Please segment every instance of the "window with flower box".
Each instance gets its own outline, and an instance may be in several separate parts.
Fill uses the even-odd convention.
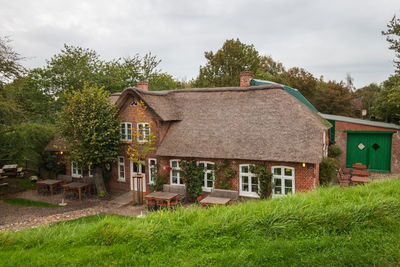
[[[170,184],[177,185],[184,185],[184,182],[182,178],[181,180],[181,169],[179,166],[179,164],[180,160],[176,159],[172,160],[170,160],[170,167],[169,165],[170,173]]]

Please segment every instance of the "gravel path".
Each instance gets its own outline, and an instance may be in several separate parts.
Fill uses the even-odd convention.
[[[68,206],[53,208],[32,207],[9,205],[0,200],[0,231],[9,230],[15,231],[22,229],[37,227],[41,225],[46,225],[57,222],[71,220],[86,216],[98,214],[117,214],[127,216],[135,217],[141,214],[143,210],[143,206],[132,206],[128,205],[120,207],[109,201],[104,200],[100,200],[95,197],[83,201],[75,200],[66,200]],[[23,198],[57,204],[62,201],[62,195],[46,196],[39,196],[35,190],[29,190],[24,192],[15,194],[7,197],[14,197]]]

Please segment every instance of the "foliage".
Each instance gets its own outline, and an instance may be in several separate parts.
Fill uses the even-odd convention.
[[[331,187],[278,199],[246,202],[235,205],[202,209],[195,207],[179,208],[173,212],[164,211],[151,213],[140,219],[114,215],[96,215],[37,228],[13,232],[1,232],[0,237],[0,260],[4,266],[20,266],[24,265],[47,266],[59,265],[61,258],[64,265],[134,265],[195,266],[261,266],[267,263],[272,266],[322,266],[326,265],[339,266],[397,266],[400,262],[400,227],[398,222],[400,215],[400,180],[395,179],[351,188]]]
[[[21,123],[12,125],[2,129],[3,132],[0,138],[0,158],[5,158],[21,163],[26,159],[32,160],[36,164],[42,164],[44,159],[44,148],[54,136],[55,130],[53,125],[34,123]]]
[[[55,204],[44,202],[31,200],[27,199],[19,198],[4,198],[6,199],[2,199],[2,201],[10,205],[28,206],[39,207],[50,207],[52,208],[56,207],[60,207],[60,206]]]
[[[330,158],[334,158],[337,159],[343,152],[343,151],[340,147],[340,146],[333,144],[329,146],[328,151],[328,155]]]
[[[214,186],[218,189],[231,189],[232,187],[231,179],[236,176],[237,172],[237,171],[230,167],[230,161],[228,160],[224,160],[222,164],[213,164],[212,168],[215,174],[216,178]]]
[[[0,196],[5,195],[9,195],[15,193],[33,189],[37,188],[35,187],[37,186],[28,179],[24,178],[17,178],[13,177],[11,178],[5,178],[1,180],[2,183],[6,183],[9,185],[7,186],[0,187]]]
[[[102,189],[99,193],[99,197],[104,198],[106,196],[106,192],[103,190]]]
[[[393,75],[387,80],[383,83],[383,87],[377,95],[374,104],[372,108],[373,113],[378,119],[383,120],[387,122],[390,122],[399,124],[400,120],[400,75]]]
[[[312,103],[318,110],[323,113],[347,116],[354,116],[354,109],[352,104],[353,96],[350,91],[351,90],[342,83],[344,82],[327,81],[329,82],[319,81],[318,85],[318,89],[316,93],[315,99]]]
[[[179,165],[181,169],[181,176],[184,180],[186,187],[187,192],[191,197],[195,198],[201,195],[202,193],[202,188],[204,181],[204,168],[200,166],[197,165],[195,161],[186,161],[182,160],[179,164]]]
[[[157,173],[155,175],[154,187],[155,191],[162,191],[163,189],[163,185],[167,183],[167,176],[163,174]]]
[[[9,44],[11,41],[9,38],[0,36],[0,89],[2,85],[22,75],[25,71],[24,67],[19,63],[23,58],[16,52],[13,49]]]
[[[250,172],[254,174],[256,178],[259,182],[260,188],[259,195],[261,199],[264,199],[270,196],[272,191],[272,180],[273,176],[271,172],[269,172],[268,168],[262,165],[257,164],[255,165],[250,165]]]
[[[148,127],[141,130],[134,127],[132,129],[132,142],[128,144],[127,153],[128,156],[131,161],[139,165],[143,165],[143,161],[146,159],[149,154],[155,150],[155,146],[157,139],[155,134],[152,128],[152,121],[146,121],[145,115],[147,107],[142,100],[139,100],[136,107],[137,111],[135,114],[137,123],[148,123]],[[148,136],[145,135],[146,131],[149,132]]]
[[[182,83],[176,80],[170,75],[166,73],[153,73],[155,74],[151,74],[148,78],[149,86],[149,91],[170,90],[184,87]]]
[[[336,177],[337,173],[338,164],[338,160],[334,158],[328,158],[330,157],[323,159],[321,163],[320,162],[319,176],[319,180],[321,185],[327,185]]]
[[[362,106],[367,112],[367,118],[370,119],[374,117],[372,110],[373,105],[375,100],[381,89],[381,87],[374,83],[372,83],[369,85],[361,88],[356,91],[355,94],[356,97],[360,97],[362,101]]]
[[[298,89],[305,98],[312,103],[315,103],[315,99],[314,99],[316,95],[317,87],[319,81],[309,72],[302,68],[294,67],[286,71],[281,74],[278,79],[278,82],[282,84],[287,85],[290,87]]]
[[[207,62],[205,66],[201,66],[199,74],[193,85],[199,87],[214,87],[239,86],[239,80],[240,72],[245,71],[251,71],[255,76],[255,78],[261,78],[266,79],[277,74],[282,72],[284,70],[282,64],[273,61],[271,57],[260,56],[258,52],[253,45],[247,45],[243,43],[238,39],[233,39],[229,40],[226,40],[221,49],[220,49],[215,53],[211,51],[204,53]]]
[[[387,25],[387,29],[386,31],[382,31],[382,34],[386,36],[386,40],[390,43],[389,49],[393,50],[397,59],[397,61],[395,58],[394,62],[396,66],[396,73],[400,75],[400,18],[396,18],[395,14],[392,19]]]

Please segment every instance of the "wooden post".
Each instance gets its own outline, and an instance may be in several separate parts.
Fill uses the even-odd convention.
[[[133,204],[136,204],[135,191],[135,184],[138,190],[138,202],[139,204],[143,204],[143,198],[144,200],[143,193],[143,185],[142,181],[143,177],[143,174],[137,174],[133,175],[134,182],[133,183]]]

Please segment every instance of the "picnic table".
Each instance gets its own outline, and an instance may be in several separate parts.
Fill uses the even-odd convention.
[[[4,165],[2,169],[6,172],[16,171],[17,169],[17,164],[11,164],[9,165]]]
[[[203,206],[209,206],[220,205],[224,205],[228,204],[231,200],[230,198],[219,197],[215,197],[209,196],[200,201],[200,204]]]
[[[90,190],[90,183],[73,182],[65,185],[63,185],[64,189],[64,196],[66,193],[66,191],[76,191],[78,192],[79,200],[82,200],[82,192],[83,190],[88,191]]]
[[[166,201],[168,209],[170,208],[170,204],[173,199],[179,196],[179,194],[170,192],[166,192],[158,191],[157,192],[153,192],[145,196],[146,201],[146,205],[148,205],[149,200],[164,201]]]
[[[54,189],[59,186],[64,181],[52,179],[46,179],[48,180],[44,180],[38,181],[36,182],[37,188],[38,192],[39,191],[39,187],[42,186],[48,187],[51,195],[53,195]]]

